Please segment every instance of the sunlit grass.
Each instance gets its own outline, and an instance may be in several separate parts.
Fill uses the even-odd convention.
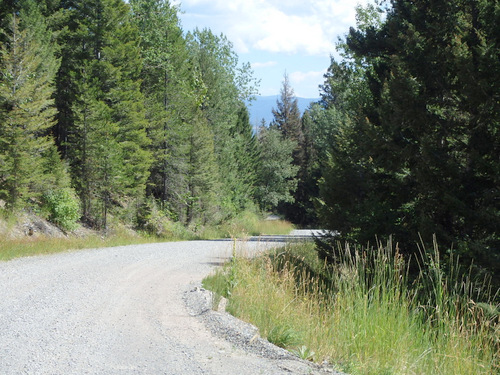
[[[255,235],[285,235],[290,233],[294,228],[290,222],[282,220],[270,220],[266,221],[259,221],[255,227]]]
[[[122,233],[108,236],[104,236],[95,234],[82,237],[69,236],[64,238],[40,237],[28,237],[20,239],[8,240],[0,240],[0,261],[5,261],[20,257],[57,253],[69,250],[110,247],[125,245],[157,242],[161,239],[151,237],[139,236],[133,236]]]
[[[420,276],[410,282],[405,263],[390,244],[366,251],[345,248],[343,259],[335,266],[322,274],[317,272],[323,267],[313,252],[313,244],[277,250],[274,254],[252,260],[238,258],[206,280],[205,285],[229,297],[228,311],[258,326],[262,336],[281,346],[319,362],[327,360],[340,370],[353,374],[491,374],[499,372],[499,329],[498,306],[494,306],[491,299],[484,304],[493,311],[488,316],[478,302],[480,295],[467,277],[444,275],[434,254],[430,256],[433,261],[422,267]]]
[[[77,236],[73,234],[64,237],[36,236],[27,236],[17,239],[7,239],[0,234],[0,262],[20,257],[56,253],[71,250],[108,247],[137,244],[183,240],[230,238],[239,238],[252,235],[267,234],[289,234],[294,227],[288,222],[279,220],[271,221],[265,221],[257,213],[245,212],[230,222],[216,226],[209,226],[193,231],[179,223],[170,224],[169,230],[163,231],[161,236],[140,232],[127,231],[119,224],[106,234],[96,232],[82,236]],[[12,218],[8,226],[13,227],[16,219]]]
[[[278,235],[289,234],[294,228],[290,222],[283,220],[264,220],[260,214],[250,211],[245,211],[230,221],[217,226],[209,226],[201,230],[198,235],[202,239],[206,238],[210,239],[221,238],[241,238],[249,236],[268,235]]]

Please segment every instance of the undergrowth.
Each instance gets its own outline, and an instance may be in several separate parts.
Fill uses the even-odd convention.
[[[342,371],[354,374],[499,374],[500,342],[499,306],[494,303],[499,295],[492,295],[487,283],[479,283],[457,266],[445,274],[439,259],[437,247],[421,254],[419,275],[409,277],[407,264],[392,243],[370,249],[354,249],[346,245],[342,247],[342,258],[334,265],[324,265],[317,258],[314,244],[290,245],[254,259],[236,258],[205,280],[204,285],[229,299],[227,311],[258,326],[262,336],[306,359],[321,362],[327,360]]]

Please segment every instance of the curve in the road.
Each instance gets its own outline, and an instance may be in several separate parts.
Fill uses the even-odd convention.
[[[268,359],[235,348],[229,343],[211,334],[199,319],[189,314],[183,301],[183,293],[194,286],[200,285],[201,279],[232,252],[233,243],[225,241],[196,241],[130,246],[69,252],[55,255],[31,257],[0,263],[0,374],[183,374],[299,374],[306,370],[314,373],[313,368],[297,361]],[[244,244],[246,253],[260,250],[269,244],[262,241]]]

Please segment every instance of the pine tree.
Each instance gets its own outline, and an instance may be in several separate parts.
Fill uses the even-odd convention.
[[[429,240],[434,232],[443,244],[450,246],[455,241],[475,247],[487,243],[498,248],[500,241],[491,233],[498,233],[499,206],[489,198],[492,187],[498,185],[498,161],[494,156],[499,146],[489,140],[494,140],[499,119],[498,103],[491,99],[498,95],[498,87],[494,82],[498,80],[498,38],[493,31],[495,27],[495,6],[492,1],[470,2],[464,1],[422,2],[396,1],[388,16],[386,24],[378,33],[364,35],[358,31],[352,30],[347,41],[353,51],[360,56],[373,55],[378,56],[371,92],[378,103],[377,111],[369,115],[370,121],[377,126],[377,136],[372,145],[380,150],[378,164],[399,183],[400,190],[410,193],[401,202],[393,201],[393,205],[400,215],[411,219],[405,224]]]
[[[325,171],[322,195],[325,204],[323,216],[330,225],[343,224],[344,232],[363,242],[378,236],[394,234],[403,251],[413,252],[420,235],[427,244],[435,233],[443,253],[452,246],[462,253],[462,259],[475,260],[491,270],[498,270],[500,259],[499,217],[500,207],[495,199],[499,173],[498,126],[499,122],[498,91],[499,64],[498,53],[498,3],[490,1],[419,1],[394,0],[383,25],[365,26],[351,29],[344,46],[355,65],[333,64],[328,80],[327,115],[339,122],[351,125],[338,127],[332,146],[330,165]]]
[[[20,28],[20,21],[15,11],[10,18],[9,31],[2,34],[6,41],[1,50],[0,109],[0,194],[12,209],[17,208],[25,203],[28,198],[38,196],[44,190],[44,177],[43,156],[50,149],[52,142],[48,131],[54,123],[55,110],[52,95],[54,89],[53,82],[59,62],[53,57],[53,48],[49,43],[43,23],[36,23],[30,28]],[[28,19],[28,14],[21,12]],[[36,22],[36,17],[30,19]]]
[[[297,181],[296,177],[299,167],[293,164],[292,152],[295,146],[291,140],[283,138],[281,133],[274,125],[268,128],[262,127],[259,130],[258,137],[261,150],[260,166],[258,172],[258,183],[256,191],[256,196],[260,205],[263,210],[274,210],[282,203],[292,203],[294,200],[293,194],[297,186]]]
[[[255,80],[251,78],[251,73],[248,63],[238,67],[238,57],[232,49],[232,45],[224,35],[216,36],[209,30],[196,30],[187,36],[193,70],[198,73],[200,82],[196,85],[201,89],[198,96],[201,100],[200,105],[202,113],[213,133],[215,150],[221,176],[225,176],[221,183],[219,198],[222,216],[226,218],[235,215],[244,209],[251,201],[244,179],[239,173],[239,166],[244,164],[245,155],[240,154],[238,150],[244,146],[239,142],[245,142],[245,138],[240,137],[232,138],[238,119],[238,113],[245,100],[255,93]]]
[[[141,53],[143,58],[142,87],[146,102],[146,115],[149,122],[148,133],[151,143],[150,147],[153,157],[153,162],[148,186],[149,194],[159,201],[164,209],[169,209],[173,216],[179,216],[186,209],[184,200],[179,198],[178,192],[185,189],[185,178],[187,153],[189,149],[189,124],[194,119],[198,109],[194,86],[194,76],[191,72],[187,54],[188,53],[177,14],[178,9],[167,1],[161,0],[134,0],[130,2],[133,20],[139,30],[141,38]]]
[[[317,199],[319,195],[318,182],[321,176],[318,154],[316,149],[314,132],[315,128],[310,109],[306,110],[301,121],[302,127],[303,141],[300,146],[303,153],[303,158],[297,174],[298,182],[294,197],[295,201],[292,207],[293,209],[288,211],[292,222],[305,226],[315,225],[317,221],[316,209],[314,203]]]
[[[296,145],[294,152],[294,159],[297,165],[301,163],[299,161],[301,154],[300,146],[303,141],[303,137],[301,125],[301,117],[298,105],[298,101],[290,84],[288,74],[285,73],[280,92],[280,98],[276,101],[277,108],[272,110],[274,118],[273,123],[281,132],[284,138],[293,141]]]
[[[75,118],[74,127],[68,142],[74,145],[71,155],[73,163],[73,171],[82,203],[82,214],[85,221],[95,227],[107,228],[107,216],[113,200],[119,198],[119,193],[122,189],[120,178],[122,174],[122,164],[120,158],[120,149],[117,141],[119,129],[118,125],[112,121],[111,110],[99,97],[99,90],[96,89],[91,77],[84,72],[79,100],[74,103],[73,111]]]
[[[234,141],[237,166],[238,174],[241,181],[240,187],[243,189],[237,195],[242,197],[240,207],[244,208],[246,203],[251,200],[254,194],[257,177],[257,170],[259,155],[258,143],[257,138],[253,131],[250,121],[248,110],[243,104],[238,112],[238,116],[236,124],[231,131],[231,136]]]
[[[304,171],[306,167],[305,142],[300,112],[298,105],[298,101],[294,94],[294,91],[290,84],[288,76],[285,72],[280,98],[277,101],[277,108],[272,110],[274,118],[272,125],[280,131],[284,139],[293,143],[294,147],[292,152],[293,164],[297,167],[299,172]],[[295,223],[303,223],[305,219],[305,211],[299,207],[301,205],[300,200],[303,199],[302,194],[303,188],[295,190],[293,201],[283,201],[280,207],[280,211],[285,215],[287,219]],[[299,187],[306,183],[300,179],[306,176],[299,176]]]
[[[218,222],[213,216],[219,214],[216,210],[217,204],[216,194],[219,182],[218,168],[215,155],[213,134],[202,117],[192,124],[194,128],[189,133],[189,138],[188,167],[186,175],[187,189],[185,197],[186,201],[186,224],[205,224],[208,222]]]
[[[85,219],[98,225],[106,226],[108,210],[116,206],[122,206],[131,201],[141,200],[144,194],[151,161],[147,147],[149,143],[146,133],[144,99],[140,89],[140,76],[142,61],[140,54],[138,32],[129,20],[129,7],[121,0],[84,0],[73,2],[62,3],[67,13],[65,37],[62,49],[62,65],[58,75],[57,105],[59,109],[58,126],[56,131],[63,156],[69,159],[77,189],[82,199]]]

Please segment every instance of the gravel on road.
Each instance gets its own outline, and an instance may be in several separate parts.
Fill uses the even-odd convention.
[[[129,246],[68,252],[54,255],[22,258],[0,263],[0,374],[167,374],[171,375],[224,374],[322,374],[331,372],[295,358],[261,339],[248,340],[256,335],[256,329],[224,313],[209,311],[210,299],[200,286],[202,278],[231,255],[234,243],[230,241],[193,241]],[[259,251],[268,245],[257,242],[249,242],[244,245],[246,252]]]

